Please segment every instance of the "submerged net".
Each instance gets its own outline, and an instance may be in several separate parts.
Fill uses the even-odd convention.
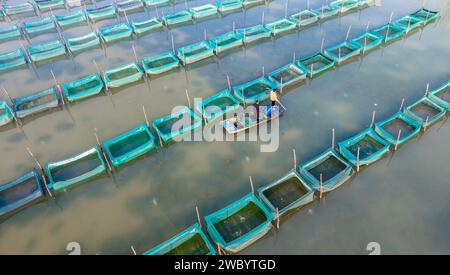
[[[130,68],[122,69],[122,70],[115,72],[112,73],[108,75],[108,78],[113,81],[115,80],[119,80],[135,74],[140,73],[140,71],[136,68],[132,67]]]
[[[424,120],[428,119],[426,118],[430,119],[439,114],[440,112],[439,110],[428,104],[423,102],[420,102],[411,108],[410,111],[416,115]]]
[[[209,253],[210,251],[207,245],[202,237],[198,232],[191,237],[179,245],[164,254],[167,255],[205,255]]]
[[[38,188],[34,177],[32,177],[20,183],[15,185],[14,187],[8,188],[2,191],[0,191],[0,208],[16,202],[19,200],[36,191]]]
[[[317,58],[314,58],[305,62],[304,63],[305,66],[310,67],[312,66],[315,69],[320,69],[330,64],[330,62],[328,62],[325,60],[319,57],[315,57]]]
[[[435,96],[436,96],[441,99],[447,102],[450,102],[450,88],[448,87],[444,89],[435,94]]]
[[[308,191],[297,177],[292,177],[268,189],[263,192],[264,196],[268,199],[273,206],[281,210],[288,206],[292,203],[296,201],[308,193]]]
[[[357,156],[358,146],[360,149],[360,159],[364,159],[371,156],[379,151],[383,148],[384,148],[384,145],[373,138],[371,136],[365,135],[361,140],[347,148],[354,156]]]
[[[85,92],[85,91],[96,87],[99,86],[99,82],[96,80],[92,80],[94,81],[90,81],[81,85],[73,86],[67,89],[69,96],[75,95]]]
[[[346,45],[344,45],[335,49],[331,50],[331,54],[332,53],[337,56],[345,56],[353,52],[354,50]]]
[[[185,57],[189,57],[192,56],[202,53],[208,50],[208,47],[201,45],[203,46],[187,51],[184,52]]]
[[[96,153],[87,156],[81,159],[53,168],[51,172],[52,176],[54,182],[66,181],[82,175],[102,165],[103,165],[97,154]]]
[[[287,68],[273,75],[271,75],[277,82],[281,82],[282,79],[284,83],[294,80],[301,76],[301,74],[297,71],[291,68]]]
[[[268,92],[273,89],[268,85],[264,83],[260,82],[258,82],[248,87],[243,89],[243,95],[246,97],[253,97],[259,95],[264,92]]]
[[[144,130],[133,135],[129,136],[124,139],[120,140],[120,141],[109,146],[109,150],[111,154],[114,158],[119,157],[128,153],[138,148],[147,143],[151,140],[147,133]]]
[[[321,160],[320,163],[308,171],[311,174],[318,180],[320,181],[320,175],[322,175],[322,181],[325,182],[333,178],[341,172],[347,168],[347,167],[344,163],[334,156],[329,154],[325,160]]]
[[[208,107],[212,107],[213,106],[219,108],[220,110],[224,110],[228,107],[236,104],[237,103],[230,98],[228,97],[219,97],[204,105],[203,107],[206,109],[208,109]]]
[[[31,98],[25,101],[21,102],[16,105],[15,104],[15,109],[19,111],[26,110],[43,105],[51,102],[55,100],[55,95],[53,94],[46,94],[35,98]]]
[[[172,57],[164,57],[159,59],[150,61],[146,63],[148,67],[153,68],[161,67],[171,63],[175,61],[176,60]]]
[[[157,125],[157,127],[163,135],[169,134],[172,132],[174,124],[176,123],[179,127],[177,127],[177,131],[179,128],[180,130],[190,125],[194,125],[195,121],[193,118],[185,113],[183,113],[176,117],[171,118]]]
[[[263,211],[253,202],[249,202],[246,206],[237,212],[223,220],[214,224],[214,226],[219,233],[222,238],[228,243],[240,237],[249,232],[263,223],[267,220],[265,215]]]
[[[406,136],[408,135],[417,129],[416,127],[408,123],[402,119],[400,118],[395,118],[395,119],[383,125],[382,128],[386,131],[393,137],[397,137],[400,130],[401,130],[401,134],[402,136]]]

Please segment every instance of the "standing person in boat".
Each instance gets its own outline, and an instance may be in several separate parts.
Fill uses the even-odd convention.
[[[278,100],[276,92],[272,90],[270,93],[270,98],[272,107],[275,106],[275,105]]]
[[[259,106],[259,100],[257,100],[254,105],[254,106],[256,113],[256,120],[258,124],[259,122],[260,117]]]
[[[238,125],[239,119],[238,121],[237,113],[235,113],[233,118],[231,118],[230,117],[229,122],[233,123],[234,127],[237,129],[238,129]]]

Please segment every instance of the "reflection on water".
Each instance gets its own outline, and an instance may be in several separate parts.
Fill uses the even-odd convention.
[[[195,206],[199,207],[201,215],[206,215],[238,199],[250,191],[248,176],[253,176],[256,189],[281,176],[292,167],[292,149],[296,148],[301,162],[313,157],[331,145],[331,129],[336,128],[336,141],[345,140],[369,126],[373,109],[377,111],[377,120],[382,120],[397,112],[402,97],[408,105],[423,96],[427,82],[433,89],[449,79],[448,65],[450,41],[449,6],[446,0],[430,0],[425,4],[432,9],[440,9],[443,19],[410,36],[368,53],[365,57],[345,65],[283,93],[283,103],[288,110],[281,120],[280,149],[273,153],[260,153],[258,143],[216,142],[177,143],[167,148],[159,148],[156,154],[135,162],[116,173],[115,182],[109,177],[100,178],[23,211],[3,222],[0,227],[0,253],[40,253],[63,254],[68,242],[79,241],[83,253],[115,253],[130,254],[130,244],[142,252],[167,239],[196,222]],[[422,136],[407,143],[395,154],[364,169],[350,182],[285,220],[277,234],[273,232],[247,249],[242,253],[366,253],[365,248],[369,241],[379,241],[383,253],[449,253],[449,208],[448,165],[450,153],[448,142],[450,131],[449,125],[442,120]],[[142,110],[144,104],[150,119],[167,115],[175,105],[187,105],[185,88],[191,97],[206,97],[227,87],[227,74],[233,85],[252,80],[261,75],[262,70],[269,72],[291,61],[294,52],[298,58],[309,55],[320,49],[323,37],[326,48],[344,40],[350,25],[350,38],[363,33],[369,20],[372,28],[387,23],[392,11],[395,19],[422,6],[422,1],[383,1],[381,7],[370,8],[316,25],[296,34],[288,35],[231,53],[206,64],[173,73],[128,87],[110,97],[102,96],[66,106],[64,111],[53,112],[25,124],[22,129],[14,128],[0,132],[1,171],[0,182],[6,182],[29,170],[34,164],[25,150],[28,145],[42,163],[68,158],[97,143],[93,134],[95,127],[101,140],[110,139],[144,122]],[[267,6],[255,7],[247,11],[139,37],[132,41],[119,41],[102,49],[94,49],[32,69],[23,69],[0,75],[0,84],[5,86],[13,97],[24,96],[54,85],[51,68],[60,83],[97,72],[92,60],[97,62],[101,71],[134,61],[133,44],[139,57],[157,54],[171,49],[171,34],[176,47],[203,40],[205,28],[209,38],[232,30],[234,21],[237,29],[260,24],[263,10],[267,21],[283,17],[286,0],[275,0]],[[64,36],[73,37],[92,31],[89,25],[64,30]],[[31,44],[59,39],[58,33],[47,33],[31,38]],[[156,9],[128,15],[130,20],[156,16]],[[306,8],[306,1],[289,1],[289,10],[293,13]],[[20,47],[19,40],[1,43],[2,52]],[[185,8],[182,4],[158,9],[159,15]],[[117,18],[98,22],[99,27],[116,24]],[[188,1],[190,7],[210,2],[206,0]]]

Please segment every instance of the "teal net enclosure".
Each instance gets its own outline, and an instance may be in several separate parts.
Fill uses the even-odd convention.
[[[144,5],[147,7],[151,8],[155,8],[157,7],[169,5],[172,2],[169,0],[143,0]]]
[[[3,27],[0,28],[0,42],[9,40],[19,38],[22,36],[19,24],[14,24],[12,25],[11,25]]]
[[[266,0],[244,0],[242,1],[243,3],[243,7],[246,8],[247,8],[258,5],[264,5],[266,2]]]
[[[427,24],[432,21],[439,17],[439,12],[430,10],[423,8],[420,9],[410,14],[412,16],[421,20],[423,25]]]
[[[107,87],[112,88],[116,88],[136,82],[142,79],[144,74],[140,66],[136,62],[132,62],[121,66],[103,71],[104,80]]]
[[[93,74],[89,75],[71,82],[66,82],[62,84],[62,89],[65,96],[69,102],[73,102],[77,101],[93,96],[97,95],[104,89],[104,84],[98,72]]]
[[[60,15],[55,15],[55,18],[58,25],[63,29],[75,26],[86,24],[87,20],[86,14],[85,14],[84,10],[77,10],[79,11],[75,11]]]
[[[244,249],[265,235],[271,230],[274,217],[266,207],[252,194],[248,194],[237,201],[205,217],[205,220],[208,227],[208,231],[214,242],[229,252],[236,253]]]
[[[243,45],[243,38],[242,34],[232,31],[233,32],[228,32],[219,36],[211,38],[209,41],[211,45],[214,49],[215,55],[233,48],[239,47]]]
[[[354,57],[358,56],[361,52],[361,48],[359,44],[356,44],[349,41],[345,41],[338,44],[325,49],[324,53],[329,56],[333,59],[338,63],[341,63],[346,61]]]
[[[268,99],[271,91],[274,91],[276,88],[276,84],[264,77],[260,77],[252,81],[239,85],[233,86],[234,95],[242,102],[246,104],[254,104],[257,100],[261,102]]]
[[[107,6],[96,8],[86,9],[86,14],[89,19],[93,22],[95,22],[103,20],[110,18],[116,17],[116,11],[115,6],[111,5],[107,5]]]
[[[329,148],[314,158],[300,165],[299,166],[299,171],[301,175],[310,186],[316,190],[324,192],[328,192],[337,188],[350,179],[353,173],[352,165],[340,156],[333,148]]]
[[[385,43],[392,41],[401,37],[405,34],[406,30],[399,27],[393,24],[388,24],[370,31],[372,34],[382,38],[382,41]]]
[[[213,255],[217,252],[214,247],[210,242],[203,231],[198,223],[197,223],[190,227],[161,244],[145,252],[144,255]]]
[[[303,181],[297,171],[291,170],[280,178],[258,189],[258,194],[262,201],[270,211],[274,217],[281,216],[292,210],[299,208],[313,201],[314,199],[314,190]]]
[[[206,4],[199,6],[190,8],[190,11],[194,19],[200,19],[217,15],[218,11],[217,6],[212,4]]]
[[[72,54],[77,54],[84,51],[101,46],[101,42],[99,37],[96,32],[91,32],[84,35],[76,37],[68,38],[64,38],[66,39],[66,43],[69,50]]]
[[[440,106],[448,111],[450,111],[450,80],[449,82],[430,92],[428,96],[431,100]]]
[[[108,157],[111,161],[112,165],[117,168],[122,165],[130,161],[139,157],[152,150],[156,147],[154,140],[154,136],[150,132],[146,124],[142,124],[137,127],[126,132],[103,143],[106,153]]]
[[[45,17],[43,18],[35,21],[27,22],[23,22],[23,27],[25,31],[28,36],[33,36],[44,33],[54,31],[56,31],[56,26],[52,18],[50,17]]]
[[[228,134],[237,134],[259,125],[267,122],[282,115],[286,111],[277,101],[273,108],[269,102],[263,102],[260,106],[260,117],[259,122],[255,112],[247,112],[239,113],[236,118],[229,118],[220,122],[220,124]]]
[[[356,135],[344,141],[338,143],[339,151],[347,160],[355,166],[359,166],[368,165],[380,159],[388,152],[390,147],[390,143],[382,138],[373,130],[373,129],[369,128]],[[359,159],[358,156],[358,150],[359,152]]]
[[[336,1],[332,1],[328,4],[331,6],[336,7],[338,8],[340,13],[344,13],[358,8],[360,5],[359,1],[357,0],[334,0]]]
[[[142,58],[143,67],[146,74],[151,76],[155,76],[172,70],[178,68],[180,65],[180,60],[171,52],[164,52],[164,53],[152,56]]]
[[[337,15],[340,11],[339,7],[333,5],[327,4],[329,5],[323,5],[320,7],[316,9],[314,9],[311,11],[318,14],[320,20],[325,20]]]
[[[177,57],[182,61],[184,65],[188,65],[214,56],[214,49],[212,45],[207,41],[201,41],[196,43],[185,46],[177,49]]]
[[[3,9],[6,14],[10,16],[13,15],[17,15],[31,13],[35,13],[36,11],[34,5],[30,2],[23,2],[25,3],[17,4],[5,4],[3,5]]]
[[[6,101],[0,101],[0,127],[9,124],[14,118],[11,109]]]
[[[288,87],[302,81],[306,78],[306,72],[294,64],[288,64],[269,73],[268,75],[268,79],[274,83],[276,84],[277,89],[287,88]]]
[[[103,27],[99,30],[103,40],[105,43],[109,43],[127,38],[131,37],[133,30],[129,24],[124,22],[122,23],[116,24],[111,26]]]
[[[59,107],[60,103],[60,99],[56,88],[54,87],[26,96],[22,97],[13,99],[13,107],[16,117],[20,118],[24,118],[39,113]]]
[[[66,55],[66,49],[64,44],[59,40],[53,40],[55,41],[45,42],[40,44],[28,45],[27,48],[29,55],[30,59],[34,62],[39,62],[48,60],[59,57],[65,55]]]
[[[413,137],[420,132],[421,128],[421,124],[415,120],[407,116],[401,112],[397,112],[397,113],[386,119],[382,121],[375,123],[375,131],[383,138],[389,142],[394,145],[399,145],[405,142]]]
[[[297,29],[297,23],[287,18],[282,18],[284,19],[281,19],[266,23],[264,27],[270,30],[273,35],[277,35],[289,32],[294,31]]]
[[[234,110],[240,106],[239,100],[234,97],[228,89],[222,91],[211,96],[198,101],[195,103],[195,107],[196,111],[202,115],[208,122],[210,122],[218,118],[222,118],[225,114]]]
[[[290,16],[290,19],[297,23],[299,27],[303,27],[311,25],[319,21],[319,14],[309,10],[304,10]]]
[[[191,22],[192,22],[193,18],[193,17],[192,13],[188,10],[183,10],[181,11],[165,15],[162,18],[163,23],[167,26],[175,25],[180,24]]]
[[[45,167],[49,180],[48,188],[51,190],[56,192],[68,189],[76,185],[87,181],[106,172],[106,168],[105,163],[98,148],[96,146],[73,157],[61,161],[48,163]]]
[[[7,183],[0,185],[0,217],[13,212],[30,205],[40,199],[44,197],[42,186],[39,176],[36,170],[33,169],[29,172]]]
[[[368,32],[365,33],[355,38],[350,40],[353,44],[357,45],[361,48],[361,52],[364,53],[373,49],[374,49],[380,45],[383,41],[383,37],[377,36]]]
[[[444,117],[446,113],[446,110],[426,97],[423,97],[409,106],[404,109],[404,113],[417,121],[422,124],[422,127],[426,128]]]
[[[255,42],[259,40],[266,39],[271,37],[271,31],[266,28],[262,25],[258,25],[256,26],[245,28],[235,30],[244,37],[243,38],[244,43],[249,44]]]
[[[218,9],[218,11],[224,14],[229,13],[231,13],[237,11],[242,10],[243,6],[243,1],[241,0],[216,0],[216,5]]]
[[[53,10],[61,9],[65,9],[65,1],[63,0],[34,0],[39,10],[43,12]]]
[[[27,62],[25,54],[21,47],[17,49],[9,52],[3,53],[0,54],[0,73],[3,72],[15,69],[23,66],[27,64]]]
[[[163,23],[157,18],[150,18],[152,19],[147,19],[143,21],[132,21],[131,25],[133,32],[137,35],[142,35],[153,31],[160,30],[163,28]]]
[[[393,24],[405,30],[407,34],[410,31],[420,27],[422,24],[423,23],[421,19],[408,15],[407,15],[393,21]]]
[[[144,10],[144,3],[140,0],[123,0],[121,1],[117,1],[116,4],[117,11],[120,13],[129,14],[134,12],[138,12]]]
[[[299,60],[297,60],[296,65],[306,72],[308,77],[312,78],[324,72],[333,68],[335,64],[335,60],[321,52],[318,52],[306,57]]]
[[[187,133],[192,133],[196,129],[202,126],[202,121],[200,117],[193,112],[190,108],[184,106],[177,111],[163,117],[156,119],[152,120],[152,127],[157,134],[160,138],[162,142],[167,143],[167,142],[183,135]]]

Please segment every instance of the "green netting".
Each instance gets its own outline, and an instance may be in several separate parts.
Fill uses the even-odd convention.
[[[45,168],[50,182],[48,186],[50,190],[57,191],[65,190],[83,182],[87,181],[105,172],[106,168],[105,163],[98,148],[95,146],[86,151],[68,159],[56,162],[53,162],[46,164]]]
[[[5,101],[0,101],[0,127],[10,123],[13,119],[13,115],[9,106],[7,102]]]
[[[80,100],[96,95],[100,93],[104,87],[104,83],[98,73],[92,74],[74,81],[62,83],[62,88],[65,96],[69,102],[72,102]]]
[[[313,201],[314,197],[314,192],[300,177],[296,170],[292,170],[285,175],[271,183],[259,189],[258,190],[259,198],[267,205],[273,216],[282,215],[293,209],[303,206]]]
[[[191,132],[202,125],[202,120],[192,110],[185,106],[177,111],[169,115],[156,119],[152,121],[152,126],[153,128],[164,143],[165,143],[189,132]]]
[[[289,19],[285,18],[284,18],[282,19],[281,19],[266,23],[265,26],[267,29],[271,31],[273,35],[276,35],[284,33],[298,29],[297,28],[297,24],[293,21]]]
[[[233,110],[234,110],[240,106],[239,102],[231,93],[228,89],[224,90],[211,96],[198,101],[195,103],[195,107],[198,112],[208,121],[212,121],[220,117],[223,117],[224,114]]]
[[[258,101],[263,101],[269,98],[270,92],[276,89],[276,84],[264,77],[260,77],[252,81],[239,85],[233,86],[233,90],[236,97],[242,102],[248,104],[252,104]]]
[[[107,154],[113,165],[117,167],[138,157],[148,152],[156,147],[153,136],[150,132],[146,124],[141,124],[141,125],[107,141],[103,143]]]
[[[148,7],[156,7],[161,6],[168,5],[170,4],[170,0],[143,0],[143,3]]]
[[[428,96],[430,99],[448,111],[450,110],[450,81],[440,87],[430,92]]]
[[[196,43],[180,48],[177,49],[177,55],[178,57],[185,65],[194,63],[203,60],[212,56],[214,56],[214,49],[211,44],[207,41],[203,41]]]
[[[191,13],[193,18],[195,19],[199,19],[211,16],[216,15],[218,11],[217,6],[216,6],[212,4],[205,4],[205,5],[194,7],[189,10]]]
[[[383,42],[383,38],[372,34],[370,32],[366,32],[360,36],[350,40],[353,44],[358,45],[363,53],[367,51],[371,50],[378,46]]]
[[[44,11],[53,10],[63,8],[65,8],[65,1],[63,0],[34,0],[34,1],[39,9],[39,10]]]
[[[247,8],[253,6],[257,5],[261,5],[265,4],[266,0],[243,0],[243,7]]]
[[[85,24],[87,19],[84,10],[79,10],[77,11],[76,11],[61,15],[55,15],[55,18],[58,24],[61,28],[66,28],[74,26],[81,24]]]
[[[28,63],[27,62],[24,51],[20,48],[17,49],[10,52],[0,54],[0,72],[1,72],[14,69],[24,65]]]
[[[26,13],[35,13],[35,9],[33,5],[29,2],[25,2],[25,3],[9,5],[5,4],[3,5],[3,9],[7,15],[16,15]]]
[[[407,31],[401,28],[400,28],[395,25],[391,24],[388,24],[373,30],[369,32],[376,36],[381,37],[384,43],[394,40],[402,36]]]
[[[144,255],[214,255],[216,251],[213,246],[208,239],[201,229],[198,223],[197,223],[192,226],[168,240],[161,244],[145,252]]]
[[[147,75],[157,75],[171,70],[179,67],[180,61],[172,52],[166,52],[161,54],[153,56],[147,57],[143,57],[142,59],[143,67]]]
[[[311,187],[317,190],[325,192],[331,191],[342,185],[345,182],[352,176],[353,170],[351,165],[336,153],[336,152],[333,148],[329,148],[311,160],[300,165],[299,168],[300,173]]]
[[[210,39],[209,41],[211,45],[214,49],[214,52],[217,54],[232,48],[238,47],[243,45],[243,37],[241,34],[232,31],[218,36]]]
[[[124,22],[125,23],[121,23],[110,26],[100,28],[100,30],[99,30],[103,40],[106,43],[114,42],[115,41],[130,37],[132,35],[133,31],[133,30],[129,24]]]
[[[312,11],[308,10],[305,10],[294,14],[290,16],[291,20],[295,21],[300,26],[307,26],[317,22],[319,19],[319,15],[316,13]]]
[[[344,141],[338,143],[340,153],[350,162],[355,166],[368,165],[380,159],[389,151],[390,143],[382,138],[372,129],[368,128],[355,136]],[[357,160],[357,154],[359,147],[359,160]]]
[[[208,231],[213,240],[222,247],[227,250],[234,253],[238,252],[245,248],[266,234],[272,227],[271,221],[275,218],[273,216],[259,200],[252,194],[248,194],[239,200],[205,217],[206,222],[208,227]]]
[[[42,91],[26,96],[18,98],[13,99],[13,109],[17,118],[22,118],[42,112],[48,110],[58,107],[60,102],[58,92],[53,86],[52,88],[46,89]]]
[[[52,18],[50,17],[45,17],[39,20],[29,22],[25,22],[22,24],[25,31],[29,36],[36,35],[46,32],[52,31],[56,31],[56,26]]]
[[[419,27],[423,24],[421,23],[423,23],[421,19],[408,15],[405,16],[400,18],[393,21],[393,23],[401,28],[406,30],[406,32],[410,32],[409,31]]]
[[[117,88],[140,80],[143,76],[143,72],[139,65],[135,61],[115,68],[103,71],[104,80],[105,80],[107,87],[113,88]]]
[[[330,2],[330,6],[334,7],[339,9],[339,12],[344,13],[353,9],[354,9],[358,8],[360,4],[358,0],[337,0]]]
[[[44,195],[38,173],[33,168],[33,170],[10,182],[0,185],[0,217],[4,215],[12,212],[29,205],[33,202],[44,196]]]
[[[37,62],[46,60],[58,57],[66,54],[66,49],[63,43],[59,40],[54,40],[56,41],[52,41],[39,44],[29,45],[27,46],[28,52],[30,57],[33,62]]]
[[[414,136],[419,132],[421,128],[421,124],[415,120],[411,118],[400,112],[397,113],[386,119],[382,121],[375,123],[375,131],[383,138],[388,141],[392,144],[397,145],[401,144]]]
[[[422,8],[418,10],[417,11],[410,14],[412,16],[418,18],[422,20],[423,24],[426,24],[434,20],[439,16],[439,12],[435,11],[433,11],[423,8]]]
[[[335,60],[328,56],[327,56],[321,52],[318,52],[310,56],[298,60],[296,64],[304,71],[308,74],[306,75],[311,78],[315,76],[328,70],[333,68],[335,63]]]
[[[193,17],[191,12],[187,10],[183,10],[175,13],[169,14],[168,14],[162,17],[162,19],[165,25],[168,26],[178,24],[180,24],[192,21]]]
[[[243,8],[243,4],[242,0],[216,0],[216,5],[221,13],[227,13],[235,11],[240,10]]]
[[[94,22],[117,16],[116,15],[116,10],[114,6],[112,5],[108,5],[103,7],[90,9],[86,9],[86,13],[89,19]]]
[[[279,89],[287,87],[305,79],[306,77],[306,72],[301,69],[295,65],[293,64],[289,64],[273,71],[268,74],[268,79],[274,83],[275,83],[277,88]]]
[[[20,28],[18,24],[13,24],[15,25],[11,25],[4,27],[0,28],[0,41],[3,41],[17,38],[21,37],[21,33]]]
[[[333,5],[322,5],[321,7],[313,10],[311,11],[319,15],[319,19],[323,20],[336,15],[338,14],[340,10],[339,7],[337,7]]]
[[[338,44],[334,46],[330,47],[325,50],[325,54],[329,56],[337,62],[340,63],[345,61],[360,54],[361,52],[361,47],[357,44],[348,41],[344,41],[344,42]]]
[[[157,30],[162,28],[163,26],[162,22],[158,19],[156,18],[152,18],[147,20],[141,21],[133,21],[131,24],[133,31],[136,35],[140,35],[151,31]]]
[[[263,39],[272,37],[271,36],[271,31],[261,25],[260,25],[255,26],[247,28],[239,29],[236,31],[242,35],[243,35],[243,39],[246,44],[254,42]]]
[[[130,13],[139,11],[144,9],[144,3],[140,0],[124,0],[120,2],[116,2],[116,7],[118,12],[120,13],[124,13],[128,14]]]
[[[417,121],[422,124],[425,128],[441,119],[446,114],[446,110],[426,97],[424,97],[409,106],[404,110],[405,114],[409,116]]]
[[[66,38],[66,42],[68,47],[70,51],[74,54],[96,47],[99,47],[101,44],[100,39],[97,34],[96,32],[91,32],[84,35],[77,37],[70,38]]]

